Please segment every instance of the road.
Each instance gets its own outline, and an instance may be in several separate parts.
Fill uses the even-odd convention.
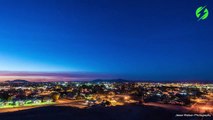
[[[171,110],[175,110],[185,112],[190,111],[190,108],[188,107],[175,105],[167,104],[156,103],[150,102],[148,103],[144,103],[144,105],[149,106],[159,107]]]
[[[84,100],[75,100],[61,99],[62,100],[59,100],[55,103],[57,104],[49,104],[34,106],[26,106],[22,107],[8,108],[2,108],[0,109],[0,113],[10,112],[14,112],[24,110],[36,108],[40,107],[51,106],[61,106],[76,107],[82,109],[88,107],[86,106],[88,105],[84,104]]]
[[[35,108],[47,106],[49,105],[43,105],[41,106],[28,106],[22,107],[8,108],[2,108],[0,109],[0,113],[11,112],[19,111],[24,110]]]
[[[85,103],[85,100],[72,100],[66,99],[62,99],[58,101],[55,106],[63,106],[72,107],[76,107],[82,109],[88,107]]]

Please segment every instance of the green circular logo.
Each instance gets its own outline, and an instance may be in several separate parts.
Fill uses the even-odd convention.
[[[196,16],[198,19],[198,21],[203,20],[204,20],[208,17],[209,13],[208,8],[207,10],[206,6],[201,6],[197,8],[196,12]]]

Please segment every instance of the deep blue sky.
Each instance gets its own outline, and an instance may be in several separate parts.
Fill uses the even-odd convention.
[[[0,0],[0,70],[5,71],[80,71],[99,73],[118,74],[124,78],[133,79],[150,79],[155,80],[172,79],[203,79],[213,80],[213,1],[211,0]],[[195,14],[195,10],[202,5],[206,5],[209,10],[209,17],[204,21],[197,21]]]

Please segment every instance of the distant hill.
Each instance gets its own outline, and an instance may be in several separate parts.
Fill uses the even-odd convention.
[[[25,80],[18,79],[14,80],[10,80],[4,82],[11,83],[29,83],[29,81]]]
[[[101,79],[97,79],[92,81],[93,82],[130,82],[130,81],[122,79],[115,79],[105,80]]]

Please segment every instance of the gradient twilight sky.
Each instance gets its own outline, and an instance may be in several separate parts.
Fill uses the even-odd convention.
[[[33,75],[38,72],[54,72],[57,77],[57,72],[64,73],[70,73],[69,78],[76,72],[80,72],[81,75],[90,73],[94,74],[88,78],[99,78],[100,74],[117,75],[121,78],[131,79],[152,80],[190,80],[194,79],[199,80],[213,80],[213,8],[213,0],[0,0],[0,72],[0,80],[7,79],[11,79],[15,77],[26,77],[27,75],[20,75],[18,71],[29,71],[34,74],[27,77],[44,76],[46,75]],[[197,21],[195,14],[195,10],[201,5],[206,6],[209,10],[209,17],[204,21]],[[11,74],[4,75],[5,71]],[[77,78],[81,79],[80,75],[78,73]]]

